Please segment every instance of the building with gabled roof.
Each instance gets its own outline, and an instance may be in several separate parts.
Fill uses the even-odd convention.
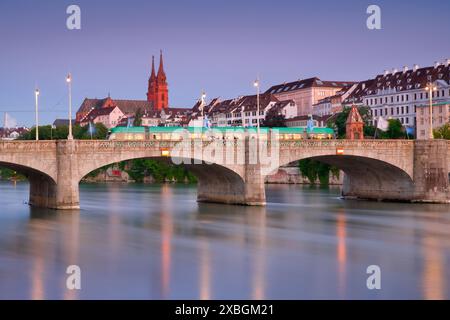
[[[274,95],[280,100],[293,100],[296,104],[298,108],[297,115],[308,115],[313,113],[313,105],[318,103],[318,101],[327,97],[335,95],[344,88],[349,88],[356,82],[334,81],[323,81],[317,77],[304,79],[272,86],[266,92]]]
[[[112,128],[118,125],[124,114],[119,108],[118,106],[112,106],[110,107],[93,109],[85,116],[80,120],[79,125],[84,126],[90,123],[100,123],[104,124],[108,128]]]

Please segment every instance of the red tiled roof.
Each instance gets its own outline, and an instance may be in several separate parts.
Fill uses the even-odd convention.
[[[109,115],[112,112],[118,107],[116,106],[112,106],[114,107],[111,107],[96,109],[91,110],[80,122],[82,122],[91,121],[95,119],[99,116]]]

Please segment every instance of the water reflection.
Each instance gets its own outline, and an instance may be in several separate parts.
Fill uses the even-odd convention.
[[[338,286],[339,294],[340,298],[345,298],[346,294],[346,273],[347,265],[346,267],[347,259],[347,248],[346,239],[347,235],[346,226],[346,219],[344,211],[340,209],[337,216],[336,228],[337,244],[337,251],[338,273]]]
[[[8,185],[0,183],[0,204],[3,208],[0,218],[0,298],[53,299],[95,299],[114,298],[163,299],[377,299],[383,298],[412,299],[449,299],[450,217],[447,206],[396,204],[340,200],[339,190],[307,188],[296,186],[268,186],[268,207],[243,207],[196,203],[196,187],[173,185],[81,185],[82,210],[72,213],[33,209],[22,202],[28,195],[28,186],[19,182],[14,190]],[[382,269],[382,290],[378,292],[366,290],[366,266],[377,263]],[[66,268],[72,264],[80,265],[82,272],[82,291],[71,291],[66,288]]]
[[[266,254],[265,250],[267,241],[266,236],[267,231],[266,228],[266,213],[265,208],[252,208],[254,212],[249,212],[252,223],[256,229],[256,238],[255,240],[256,248],[254,249],[255,253],[255,257],[253,267],[252,278],[253,282],[252,299],[260,300],[265,299],[266,273],[266,260],[265,258]]]
[[[436,235],[437,227],[435,222],[431,221],[427,223],[432,231],[423,235],[422,242],[422,250],[424,258],[423,275],[422,274],[423,284],[423,295],[426,300],[437,300],[446,299],[446,282],[448,282],[448,268],[446,268],[445,253],[444,245],[441,238]],[[437,221],[441,218],[438,213],[436,214],[432,214]],[[447,252],[448,254],[448,247]]]
[[[171,212],[172,207],[171,207],[173,199],[170,187],[166,184],[161,186],[161,233],[162,275],[162,293],[161,291],[162,298],[168,298],[170,295],[170,287],[171,265],[172,243],[173,226],[173,222]]]
[[[199,240],[200,242],[200,257],[199,280],[200,278],[199,284],[200,292],[199,299],[203,300],[207,300],[212,299],[211,292],[211,254],[209,245],[207,239],[201,236]]]

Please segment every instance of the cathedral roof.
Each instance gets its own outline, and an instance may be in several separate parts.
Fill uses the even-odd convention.
[[[117,106],[124,114],[135,114],[138,109],[140,109],[142,113],[150,112],[153,108],[153,103],[145,100],[120,100],[112,99],[110,97],[102,99],[90,99],[86,98],[83,102],[77,113],[83,113],[85,114],[91,112],[92,110],[103,109]]]

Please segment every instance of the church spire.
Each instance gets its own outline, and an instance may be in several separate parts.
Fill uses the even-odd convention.
[[[152,81],[153,79],[154,81],[156,77],[155,72],[155,67],[154,58],[154,54],[152,57],[152,67],[150,79]]]
[[[158,80],[165,82],[166,81],[166,77],[164,69],[163,60],[163,54],[161,49],[160,52],[160,62],[157,76]]]

